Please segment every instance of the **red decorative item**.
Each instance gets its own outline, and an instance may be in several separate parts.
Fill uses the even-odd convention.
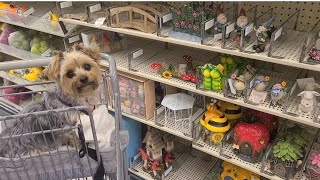
[[[192,77],[191,76],[191,75],[186,74],[181,76],[182,80],[186,81],[190,81]]]
[[[163,66],[159,63],[154,63],[150,65],[151,69],[155,72],[153,73],[157,73],[161,68]]]
[[[258,122],[252,123],[251,124],[242,122],[236,125],[233,130],[234,143],[233,148],[237,151],[235,152],[239,153],[240,158],[243,158],[244,160],[252,162],[252,158],[255,159],[258,155],[259,154],[263,153],[264,149],[268,146],[270,139],[270,134],[267,128],[262,124]]]
[[[148,165],[147,164],[148,156],[146,152],[141,148],[139,148],[138,151],[140,152],[142,159],[144,162],[143,168],[144,167],[145,169],[149,168],[147,167]]]
[[[193,83],[197,83],[197,80],[196,75],[192,75],[191,80]]]
[[[271,135],[271,139],[273,139],[276,135],[277,129],[278,131],[279,124],[278,117],[277,117],[273,115],[258,111],[250,109],[248,109],[246,113],[247,114],[247,118],[250,118],[249,122],[259,122],[265,125],[269,131]]]

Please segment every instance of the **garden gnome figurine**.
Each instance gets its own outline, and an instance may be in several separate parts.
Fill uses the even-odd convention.
[[[242,8],[241,8],[239,16],[236,23],[238,27],[239,29],[240,27],[240,29],[245,27],[248,23],[248,18],[246,17],[245,10]]]
[[[277,16],[273,16],[273,17],[264,23],[260,26],[259,25],[258,29],[255,28],[257,38],[258,42],[258,45],[254,45],[253,48],[258,53],[263,52],[265,49],[267,43],[271,37],[271,28],[274,21],[276,17]]]
[[[227,23],[227,18],[223,10],[219,5],[217,8],[217,21],[215,23],[215,28],[220,34],[222,31],[223,26]]]

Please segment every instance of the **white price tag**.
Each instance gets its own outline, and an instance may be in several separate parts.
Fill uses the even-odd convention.
[[[80,40],[80,36],[78,35],[71,37],[68,39],[70,44]]]
[[[281,36],[282,30],[282,26],[275,34],[274,41],[275,41]]]
[[[107,19],[104,17],[100,17],[102,18],[98,18],[95,22],[95,25],[97,26],[101,26],[105,23],[103,22]]]
[[[50,57],[51,53],[52,52],[50,48],[49,47],[46,51],[41,54],[41,56],[46,57]]]
[[[229,25],[226,27],[226,35],[233,31],[235,28],[235,23],[233,23]]]
[[[249,97],[249,101],[251,101],[257,104],[263,104],[266,99],[266,98],[268,94],[268,92],[266,91],[261,92],[257,91],[254,88],[251,92],[250,96]]]
[[[205,23],[205,31],[214,26],[214,19],[211,19],[211,20]]]
[[[253,23],[251,24],[250,25],[246,27],[245,32],[245,36],[247,36],[251,31],[252,33],[253,27]]]
[[[133,53],[133,59],[140,57],[142,54],[143,56],[143,49],[141,49]]]
[[[172,166],[171,166],[164,172],[164,176],[167,176],[172,170]]]
[[[101,4],[100,3],[89,7],[89,9],[90,13],[91,13],[101,10]]]
[[[66,1],[68,2],[61,2],[60,5],[61,9],[65,8],[70,7],[72,6],[72,2],[70,1]]]
[[[24,17],[26,17],[33,13],[34,12],[34,8],[32,7],[30,8],[26,11],[23,13]]]
[[[222,39],[222,33],[218,33],[220,34],[215,34],[214,36],[214,40],[218,40]]]
[[[172,13],[171,13],[164,15],[162,18],[162,23],[165,23],[171,20],[172,20]]]

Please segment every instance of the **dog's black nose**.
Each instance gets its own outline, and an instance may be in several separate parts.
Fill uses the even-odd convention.
[[[80,78],[80,82],[84,84],[88,82],[88,77],[86,76],[81,76]]]

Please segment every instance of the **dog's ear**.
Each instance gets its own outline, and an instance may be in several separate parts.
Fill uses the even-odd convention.
[[[75,44],[73,47],[74,51],[80,51],[87,55],[94,60],[94,61],[98,63],[100,59],[100,50],[97,48],[88,48],[83,46],[83,44]]]
[[[51,62],[43,71],[44,75],[48,77],[50,81],[51,80],[57,80],[59,76],[59,71],[61,62],[63,59],[63,53],[60,51],[55,51],[57,52],[53,52],[55,53],[54,57]]]

